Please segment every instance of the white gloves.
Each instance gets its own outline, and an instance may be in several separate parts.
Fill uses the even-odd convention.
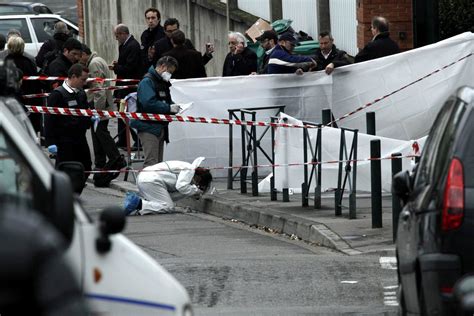
[[[170,113],[175,114],[179,113],[179,112],[181,109],[180,105],[176,104],[172,104],[171,106],[170,104]]]

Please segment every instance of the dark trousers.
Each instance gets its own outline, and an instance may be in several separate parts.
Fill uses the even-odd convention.
[[[120,147],[126,147],[126,126],[123,120],[122,119],[118,119],[118,135],[117,133],[118,138],[117,145]],[[137,145],[138,145],[138,138],[137,134],[132,130],[134,129],[130,129],[130,133],[135,144]],[[131,144],[132,147],[134,144]]]
[[[61,141],[57,143],[57,147],[56,166],[61,162],[70,161],[76,161],[82,163],[85,171],[90,171],[92,167],[91,157],[89,148],[85,134],[70,141]],[[88,172],[85,173],[85,179],[89,176]]]
[[[120,156],[120,153],[108,129],[108,124],[109,120],[102,120],[98,123],[96,131],[92,128],[91,132],[92,136],[93,145],[95,160],[95,168],[103,168],[107,161],[107,157],[109,161],[114,160]]]

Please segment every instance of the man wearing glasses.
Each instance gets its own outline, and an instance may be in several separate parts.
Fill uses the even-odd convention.
[[[246,39],[244,35],[238,32],[230,32],[228,36],[228,40],[229,52],[226,57],[223,68],[223,76],[232,76],[249,75],[257,71],[257,54],[247,47],[247,43]]]

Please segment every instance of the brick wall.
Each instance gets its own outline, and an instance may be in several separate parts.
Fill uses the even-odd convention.
[[[77,6],[78,25],[79,29],[79,34],[84,40],[85,43],[84,30],[84,17],[83,4],[83,0],[76,0]]]
[[[357,46],[361,49],[373,38],[372,34],[370,30],[371,25],[371,21],[374,16],[382,16],[389,20],[389,25],[391,38],[397,42],[402,51],[411,49],[414,47],[413,40],[413,25],[412,0],[357,0],[357,18],[358,22],[357,33]],[[405,39],[400,38],[404,35],[400,33],[404,33]]]

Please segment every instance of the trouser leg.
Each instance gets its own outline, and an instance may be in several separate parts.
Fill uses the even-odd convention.
[[[143,168],[148,167],[163,161],[164,139],[164,135],[163,130],[160,132],[160,136],[156,136],[156,135],[144,132],[139,133],[139,135],[143,148],[145,158]]]
[[[138,186],[139,194],[142,198],[142,209],[138,213],[142,215],[153,213],[164,213],[169,212],[174,210],[175,205],[170,195],[165,186],[156,183],[148,182],[138,182],[137,185]]]
[[[109,120],[101,120],[98,124],[97,129],[92,132],[92,136],[95,156],[95,163],[96,167],[103,167],[106,162],[106,158],[110,160],[114,160],[121,155],[120,154],[115,143],[108,130],[108,124]]]

